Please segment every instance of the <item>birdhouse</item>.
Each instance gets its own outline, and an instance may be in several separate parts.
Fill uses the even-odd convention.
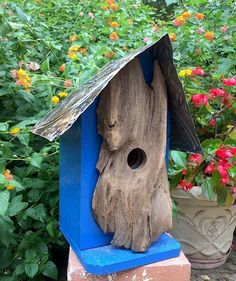
[[[169,194],[167,170],[168,149],[174,149],[193,152],[202,152],[187,104],[182,86],[178,78],[172,57],[172,47],[167,34],[158,41],[153,44],[133,52],[117,61],[108,64],[57,107],[46,116],[33,128],[33,132],[51,141],[60,136],[60,228],[63,233],[87,271],[94,274],[107,274],[178,256],[180,252],[180,244],[166,233],[172,227],[171,200]]]

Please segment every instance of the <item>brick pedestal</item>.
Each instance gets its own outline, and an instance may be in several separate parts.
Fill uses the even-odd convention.
[[[72,249],[70,249],[68,264],[67,277],[68,275],[67,281],[87,281],[85,280],[93,281],[154,281],[190,281],[191,266],[190,264],[182,252],[178,258],[174,258],[164,261],[155,263],[129,270],[105,276],[98,276],[87,273],[83,268]]]

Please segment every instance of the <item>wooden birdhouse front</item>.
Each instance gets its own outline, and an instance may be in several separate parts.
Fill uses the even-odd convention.
[[[52,140],[60,135],[60,228],[87,271],[96,274],[106,274],[178,256],[180,251],[180,244],[165,233],[172,227],[171,200],[169,194],[167,171],[168,152],[169,148],[195,152],[202,152],[186,102],[182,86],[178,78],[172,59],[171,44],[167,35],[157,42],[151,45],[134,52],[123,58],[107,65],[98,73],[37,124],[32,132]]]

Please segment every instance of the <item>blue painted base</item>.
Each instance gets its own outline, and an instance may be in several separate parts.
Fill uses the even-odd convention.
[[[143,253],[134,253],[133,251],[120,248],[116,248],[110,245],[95,248],[84,250],[79,250],[72,247],[75,252],[81,263],[84,267],[87,272],[98,275],[105,275],[125,270],[134,268],[148,264],[153,263],[171,258],[178,257],[181,250],[180,243],[175,240],[167,234],[162,234],[156,242],[149,248],[147,252]]]

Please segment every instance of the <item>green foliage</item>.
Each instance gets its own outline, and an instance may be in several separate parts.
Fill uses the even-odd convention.
[[[30,131],[32,126],[59,102],[76,89],[100,68],[111,60],[116,59],[141,46],[145,45],[144,38],[150,43],[160,37],[164,31],[158,32],[151,30],[155,24],[152,18],[155,14],[153,9],[135,0],[123,1],[117,1],[118,9],[113,9],[104,1],[80,1],[62,0],[54,1],[38,0],[30,1],[16,0],[14,1],[3,1],[0,7],[0,100],[1,107],[0,118],[0,280],[11,281],[57,279],[57,269],[52,260],[51,249],[56,246],[66,246],[65,242],[58,228],[58,157],[59,145],[57,141],[50,143],[34,135]]]

